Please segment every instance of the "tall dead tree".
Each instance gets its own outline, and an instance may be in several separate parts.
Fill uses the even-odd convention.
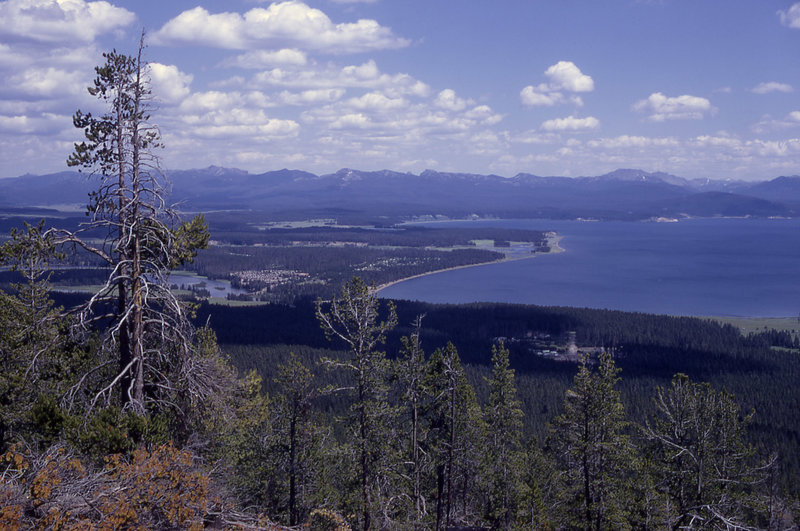
[[[84,324],[107,318],[104,369],[117,365],[90,400],[92,407],[100,401],[110,403],[116,390],[123,407],[139,414],[146,412],[146,403],[174,389],[177,381],[188,379],[180,373],[192,342],[191,331],[183,306],[170,292],[167,281],[168,272],[179,264],[192,259],[197,249],[207,245],[208,230],[201,216],[183,224],[165,200],[167,183],[154,150],[162,147],[158,127],[150,123],[151,94],[148,83],[147,66],[143,59],[144,33],[136,55],[128,56],[114,51],[103,54],[106,63],[95,68],[97,76],[88,92],[107,105],[107,110],[100,118],[78,110],[73,117],[74,126],[83,130],[85,141],[78,143],[66,163],[88,170],[100,179],[99,188],[91,194],[87,213],[89,220],[76,231],[52,229],[44,234],[57,244],[75,244],[102,259],[111,270],[106,283],[87,303],[81,316]],[[103,238],[101,246],[90,242],[99,236]]]

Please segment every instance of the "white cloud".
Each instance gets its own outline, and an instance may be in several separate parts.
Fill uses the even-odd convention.
[[[58,115],[50,113],[43,113],[39,116],[33,117],[24,115],[6,116],[0,114],[0,132],[16,134],[52,135],[64,130],[66,126],[71,126],[71,117],[64,115]]]
[[[534,130],[529,130],[522,133],[514,135],[508,134],[509,141],[516,143],[542,145],[551,144],[555,142],[559,139],[559,135],[552,133],[540,133]]]
[[[776,119],[766,114],[758,123],[756,123],[753,127],[754,132],[761,134],[771,131],[795,127],[800,125],[800,111],[792,111],[784,119]]]
[[[719,148],[738,149],[742,147],[742,141],[737,138],[726,136],[720,136],[702,135],[690,140],[690,143],[696,146],[705,148],[708,147]]]
[[[450,149],[464,149],[473,154],[484,153],[497,146],[489,146],[487,139],[497,133],[480,128],[496,124],[502,120],[502,115],[496,113],[487,105],[473,105],[472,100],[457,96],[454,91],[445,89],[432,97],[411,99],[397,93],[395,88],[386,86],[380,90],[370,90],[358,96],[319,107],[308,108],[301,115],[301,121],[318,131],[326,129],[334,133],[337,142],[345,142],[351,147],[358,142],[364,151],[369,144],[374,149],[395,153],[403,146],[413,149],[426,149],[440,141],[447,141]],[[381,75],[370,68],[356,68],[349,70],[351,76],[372,79]],[[483,143],[472,139],[483,138]]]
[[[268,141],[272,139],[297,135],[299,128],[299,124],[293,120],[289,120],[269,118],[262,110],[255,110],[251,108],[235,107],[219,110],[214,110],[201,114],[187,114],[179,117],[186,127],[182,127],[180,135],[190,138],[199,137],[207,139],[220,138],[245,137],[252,141]]]
[[[776,82],[761,82],[750,91],[757,94],[765,94],[774,92],[778,92],[789,93],[793,92],[793,87],[788,84]]]
[[[247,84],[259,86],[278,86],[311,89],[346,88],[361,88],[375,90],[380,90],[389,95],[411,95],[419,97],[426,97],[431,90],[427,85],[407,74],[389,74],[381,73],[374,60],[370,60],[360,65],[351,65],[339,68],[329,64],[322,68],[277,68],[260,72],[253,77]]]
[[[87,82],[85,73],[74,70],[68,70],[52,67],[40,67],[36,66],[12,73],[7,77],[0,91],[4,95],[14,95],[21,99],[28,100],[43,98],[61,98],[68,95],[75,96],[84,93]]]
[[[174,65],[166,65],[159,63],[153,62],[148,64],[153,94],[157,100],[167,103],[177,103],[189,96],[190,92],[189,84],[193,81],[193,76],[182,72]]]
[[[523,105],[528,106],[551,106],[568,102],[581,106],[584,101],[577,95],[565,96],[564,91],[573,93],[582,92],[590,92],[594,90],[594,81],[590,76],[583,74],[575,64],[569,61],[560,61],[551,66],[545,71],[545,75],[548,79],[549,83],[541,83],[536,86],[530,85],[523,88],[520,93],[520,98]]]
[[[408,102],[403,98],[391,98],[379,92],[370,92],[359,97],[348,100],[347,104],[352,107],[360,110],[385,111],[403,108],[407,106]]]
[[[299,1],[272,3],[268,8],[254,8],[243,14],[228,12],[213,14],[199,6],[183,12],[169,21],[152,36],[153,43],[168,45],[181,45],[188,44],[246,50],[267,47],[296,48],[334,54],[355,53],[373,50],[400,48],[408,45],[410,41],[395,36],[389,28],[382,26],[373,20],[361,19],[356,22],[334,24],[326,14]]]
[[[781,23],[786,26],[792,28],[796,29],[800,29],[800,3],[795,3],[786,11],[778,11]]]
[[[540,128],[546,131],[575,131],[596,129],[600,125],[599,120],[594,117],[579,118],[572,116],[568,117],[555,119],[545,121]]]
[[[556,92],[549,93],[544,90],[540,91],[540,89],[530,86],[526,86],[520,93],[520,98],[523,105],[528,106],[552,106],[556,104],[564,103],[566,101],[564,96],[562,93]]]
[[[659,92],[651,94],[647,99],[640,100],[632,106],[634,111],[649,113],[648,119],[655,122],[661,122],[666,120],[683,119],[701,119],[706,115],[715,111],[709,100],[705,98],[688,95],[683,95],[675,97],[668,97]]]
[[[561,61],[551,66],[545,71],[545,75],[550,79],[550,84],[551,90],[559,90],[561,89],[572,92],[590,92],[594,90],[594,83],[591,77],[582,73],[578,67],[573,63],[569,61]]]
[[[105,1],[88,2],[81,0],[8,0],[0,4],[0,35],[10,35],[47,43],[68,42],[92,42],[97,35],[109,32],[132,23],[135,19],[135,14],[123,8],[116,7]]]
[[[642,148],[656,146],[664,147],[665,146],[676,146],[680,143],[675,138],[654,138],[631,135],[622,135],[612,138],[604,138],[588,141],[587,146],[608,149],[631,148]]]
[[[473,103],[472,101],[461,98],[457,96],[454,90],[450,89],[445,89],[438,93],[434,103],[437,107],[454,111],[460,111],[465,109],[469,105]]]
[[[493,125],[498,123],[503,120],[503,115],[496,113],[488,105],[479,105],[467,111],[462,115],[467,119],[476,120],[484,125]]]
[[[178,112],[187,114],[207,112],[215,110],[230,109],[243,104],[256,109],[273,107],[278,104],[274,102],[266,95],[259,91],[240,92],[236,91],[228,92],[218,91],[195,92],[184,99],[179,106]]]
[[[305,53],[299,50],[286,48],[279,50],[253,50],[226,60],[221,64],[224,66],[231,66],[248,69],[260,69],[278,66],[295,65],[302,66],[307,64],[307,57]]]
[[[351,113],[338,117],[337,119],[330,123],[330,128],[335,130],[338,129],[366,129],[374,126],[374,125],[370,118],[362,113]]]
[[[322,103],[330,103],[339,100],[347,92],[343,89],[338,89],[333,88],[329,89],[316,89],[308,90],[297,93],[292,93],[288,91],[282,91],[279,95],[281,103],[288,105],[295,105],[304,106]]]

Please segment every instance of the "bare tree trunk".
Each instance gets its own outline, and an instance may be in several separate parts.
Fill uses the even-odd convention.
[[[297,417],[296,413],[292,410],[292,416],[290,420],[290,448],[289,479],[290,483],[289,488],[289,525],[293,526],[297,524],[296,497],[296,438],[296,429]]]
[[[141,223],[139,210],[141,186],[140,177],[140,104],[142,95],[141,72],[141,59],[144,35],[142,35],[136,61],[136,87],[134,91],[132,131],[132,169],[132,180],[133,202],[132,223],[130,228],[133,247],[131,259],[132,263],[131,279],[133,303],[132,310],[132,339],[133,353],[137,357],[136,372],[136,383],[134,391],[134,408],[137,413],[143,414],[145,410],[144,405],[144,354],[143,335],[143,298],[141,276],[141,236],[139,223]]]
[[[446,519],[446,527],[450,527],[451,519],[452,495],[452,484],[453,466],[455,442],[455,400],[456,382],[451,369],[450,382],[451,387],[450,392],[450,426],[447,473],[447,496]]]

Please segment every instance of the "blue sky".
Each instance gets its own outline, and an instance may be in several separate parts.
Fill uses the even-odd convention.
[[[260,172],[288,167],[326,174],[344,167],[419,173],[425,169],[492,174],[597,175],[619,168],[638,168],[694,178],[761,180],[800,172],[800,2],[768,0],[505,0],[501,2],[433,0],[182,1],[3,0],[0,9],[0,177],[60,171],[79,133],[70,122],[75,109],[100,110],[86,92],[102,52],[112,48],[133,54],[142,28],[146,29],[153,92],[158,101],[152,120],[160,126],[166,146],[161,155],[165,168],[182,169],[219,165]]]

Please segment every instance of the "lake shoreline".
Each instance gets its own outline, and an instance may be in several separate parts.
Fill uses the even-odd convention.
[[[538,256],[561,253],[566,251],[559,244],[563,237],[555,232],[549,232],[547,236],[547,242],[550,250],[546,252],[533,252],[529,255],[525,256],[512,256],[508,253],[502,258],[498,260],[473,264],[469,264],[431,271],[399,279],[376,286],[374,292],[379,295],[381,291],[395,285],[411,280],[424,277],[446,272],[469,268],[473,268],[503,263],[532,259]]]

